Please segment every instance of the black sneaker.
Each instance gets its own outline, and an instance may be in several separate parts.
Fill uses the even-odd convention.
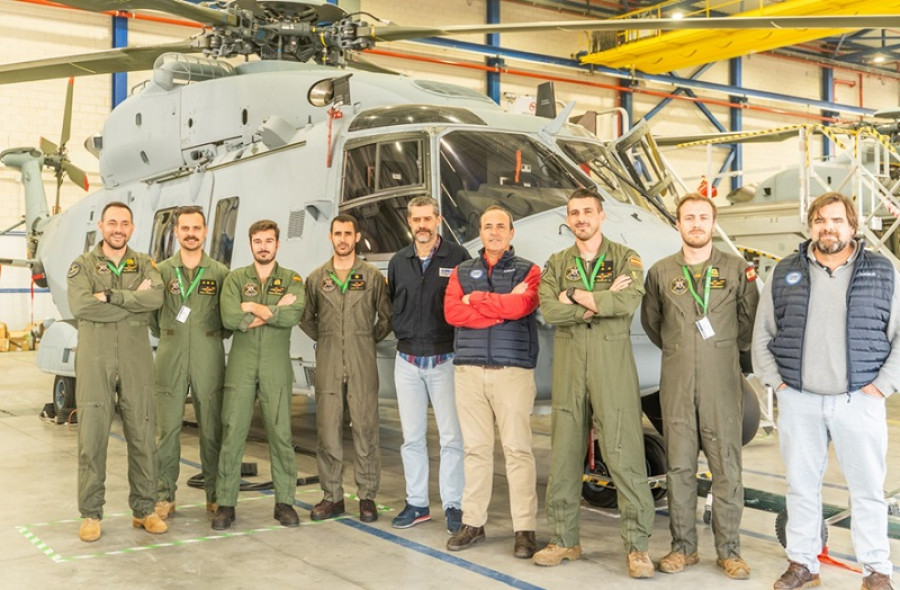
[[[462,525],[462,511],[460,508],[450,507],[445,510],[445,514],[448,534],[453,535],[459,531]]]
[[[429,507],[417,507],[407,503],[405,507],[392,521],[392,527],[402,529],[409,528],[418,524],[431,520],[430,510]]]

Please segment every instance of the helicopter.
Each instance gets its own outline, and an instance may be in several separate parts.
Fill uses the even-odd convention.
[[[27,259],[0,259],[0,263],[31,267],[35,284],[48,287],[63,319],[52,324],[43,336],[37,358],[38,368],[54,375],[53,402],[62,416],[73,406],[77,331],[66,301],[66,272],[73,257],[96,246],[98,217],[105,203],[121,201],[131,205],[137,226],[130,244],[160,261],[174,254],[173,217],[179,205],[201,205],[210,225],[207,253],[232,268],[252,263],[245,231],[258,218],[274,218],[283,228],[279,261],[304,276],[330,256],[329,221],[340,212],[355,215],[361,226],[360,254],[384,271],[392,254],[412,240],[406,221],[406,205],[414,196],[431,195],[440,202],[443,235],[477,252],[479,212],[496,203],[511,211],[517,228],[516,253],[542,266],[551,253],[570,246],[573,238],[565,224],[566,196],[580,186],[594,187],[606,199],[605,235],[638,250],[647,266],[679,249],[681,242],[659,197],[672,188],[663,175],[650,187],[636,168],[665,171],[647,127],[637,126],[610,146],[568,120],[574,104],[548,118],[509,114],[480,92],[447,83],[388,74],[356,53],[380,41],[462,33],[570,28],[608,30],[623,28],[621,23],[608,20],[444,27],[408,27],[368,23],[334,5],[319,2],[238,0],[209,7],[178,0],[67,0],[60,3],[95,11],[151,8],[205,24],[203,32],[182,43],[0,65],[0,84],[87,74],[152,69],[152,78],[112,111],[100,132],[85,143],[98,158],[103,187],[61,212],[50,212],[38,172],[43,164],[79,179],[77,170],[65,157],[66,132],[60,144],[44,143],[43,148],[14,148],[0,153],[1,161],[22,171],[26,197]],[[632,337],[643,399],[658,397],[660,354],[635,320]],[[777,19],[744,19],[711,19],[641,19],[635,28],[790,27]],[[290,344],[297,392],[311,392],[315,367],[313,343],[296,329]],[[539,400],[550,399],[553,330],[542,325],[536,376]],[[381,396],[392,395],[393,342],[382,342],[378,348]],[[745,386],[745,432],[755,433],[760,418],[754,390]],[[791,17],[801,26],[833,26],[837,21],[828,17]],[[234,66],[222,58],[250,55],[261,57]],[[900,17],[873,17],[870,26],[884,26]]]

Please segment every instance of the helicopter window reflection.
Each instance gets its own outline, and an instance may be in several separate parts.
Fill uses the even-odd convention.
[[[239,204],[239,197],[222,198],[216,205],[213,235],[209,255],[230,268],[234,244],[236,223]]]
[[[96,243],[97,233],[95,230],[86,233],[84,247],[84,253],[87,253],[92,250]]]
[[[153,228],[151,233],[150,248],[149,254],[156,261],[162,261],[172,256],[176,240],[174,236],[174,214],[177,207],[171,207],[157,211],[154,217]]]
[[[481,131],[454,131],[441,138],[440,146],[441,210],[447,226],[457,240],[464,242],[478,237],[480,215],[489,205],[501,205],[511,212],[514,220],[565,205],[571,191],[582,186],[579,176],[572,166],[529,137],[510,133],[492,133]]]

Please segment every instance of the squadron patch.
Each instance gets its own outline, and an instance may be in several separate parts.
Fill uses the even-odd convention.
[[[571,266],[566,268],[565,273],[565,277],[567,280],[576,281],[579,279],[579,274],[577,266]]]
[[[70,267],[67,273],[67,278],[71,279],[78,275],[81,269],[80,265],[74,261]]]
[[[674,294],[678,295],[682,295],[687,292],[687,283],[684,277],[676,277],[671,281],[670,285],[670,289]]]
[[[324,277],[322,284],[322,290],[327,293],[335,290],[336,286],[334,280],[330,277]]]
[[[181,289],[177,279],[173,279],[169,281],[167,287],[168,291],[172,294],[177,295],[181,293]]]
[[[139,268],[134,258],[127,258],[125,261],[125,265],[122,270],[123,273],[134,273],[138,272]]]
[[[98,263],[96,266],[96,270],[97,274],[102,275],[108,275],[111,271],[109,267],[106,263]]]
[[[349,280],[348,290],[352,290],[357,291],[365,290],[366,285],[366,281],[364,277],[361,273],[354,273],[350,275]]]
[[[217,294],[218,286],[217,281],[213,279],[201,279],[197,289],[197,293],[201,295],[213,296]]]
[[[755,268],[751,266],[752,267],[748,267],[745,271],[745,275],[748,282],[752,282],[756,280],[757,276],[757,274]]]
[[[257,285],[253,283],[246,283],[242,289],[243,295],[247,297],[255,297],[259,293],[259,289]]]

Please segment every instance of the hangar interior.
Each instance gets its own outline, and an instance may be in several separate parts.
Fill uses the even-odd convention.
[[[664,221],[678,194],[715,186],[723,249],[734,245],[763,272],[804,238],[804,202],[829,187],[851,193],[860,201],[866,239],[898,262],[897,144],[900,97],[898,25],[796,29],[580,30],[574,25],[541,31],[447,34],[440,30],[457,26],[618,19],[900,15],[900,3],[841,0],[744,3],[671,1],[469,0],[400,2],[344,0],[332,3],[375,27],[422,27],[423,36],[380,42],[360,52],[366,69],[383,68],[411,79],[451,84],[488,97],[509,113],[533,118],[539,105],[538,84],[553,81],[555,111],[587,126],[600,142],[615,141],[643,122],[655,141],[621,148],[644,158],[601,159],[600,171],[614,167],[627,202]],[[437,496],[438,446],[433,421],[429,433],[433,521],[402,531],[389,525],[405,501],[399,416],[384,375],[380,405],[382,469],[378,522],[367,524],[355,518],[355,498],[349,498],[346,518],[312,523],[307,512],[322,496],[316,483],[298,487],[299,531],[273,525],[271,491],[242,491],[235,528],[223,535],[210,530],[202,492],[187,485],[200,466],[192,408],[186,407],[177,511],[168,534],[157,538],[128,525],[124,438],[117,422],[111,436],[103,541],[90,545],[79,542],[76,495],[77,423],[38,418],[61,381],[37,369],[39,351],[0,352],[0,435],[8,477],[1,509],[6,584],[12,588],[105,583],[126,588],[255,587],[261,584],[322,584],[328,588],[444,588],[461,584],[476,588],[560,588],[601,583],[619,587],[731,584],[715,565],[711,527],[700,523],[700,565],[678,575],[657,574],[653,581],[630,580],[625,570],[616,509],[581,504],[583,559],[550,569],[514,558],[503,454],[496,449],[494,490],[485,544],[450,554]],[[95,190],[130,191],[163,204],[180,175],[124,179],[104,171],[88,140],[100,133],[112,110],[152,85],[152,66],[113,74],[87,61],[73,63],[67,56],[180,42],[205,30],[183,16],[96,3],[96,13],[39,0],[0,0],[0,151],[38,145],[45,157],[31,178],[44,186],[50,214],[79,208]],[[43,318],[67,319],[64,296],[33,280],[28,232],[24,170],[0,165],[0,319],[12,332],[38,335]],[[765,499],[785,494],[784,472],[770,403],[762,392],[760,430],[744,448],[744,485]],[[743,553],[753,571],[744,587],[768,588],[784,568],[784,553],[775,534],[775,513],[747,507],[741,526]],[[301,368],[291,411],[300,475],[315,476],[315,408]],[[826,587],[858,584],[850,533],[844,520],[828,527],[827,553],[835,561],[822,569]],[[539,399],[532,421],[540,503],[538,546],[550,540],[543,499],[550,463],[549,398]],[[281,254],[305,277],[327,254],[324,229],[309,225],[307,236],[325,243],[310,260],[308,242],[287,240]],[[900,488],[896,450],[900,401],[887,399],[890,440],[886,493]],[[258,464],[259,476],[247,478],[248,484],[268,479],[269,459],[262,428],[256,422],[243,460]],[[650,555],[655,561],[668,551],[669,535],[665,493],[659,489]],[[848,505],[847,486],[832,454],[823,491],[824,502],[837,508]],[[45,266],[65,270],[93,223],[80,218],[66,227],[80,238]],[[56,75],[7,74],[4,65],[57,58],[62,66]],[[332,198],[311,178],[336,174],[321,150],[307,188],[320,200]],[[518,239],[541,265],[550,251],[525,228]],[[156,224],[139,220],[136,238],[153,254]],[[634,238],[661,254],[678,242],[638,232]],[[228,98],[217,96],[198,108],[197,120]],[[70,120],[65,116],[69,75],[74,76]],[[326,126],[309,134],[309,144],[325,141]],[[279,209],[273,216],[288,227],[293,211]],[[253,215],[270,215],[268,202],[259,198]],[[354,454],[349,431],[344,431],[345,460]],[[236,66],[259,59],[236,56],[221,60]],[[352,461],[345,461],[345,484],[352,489]],[[275,193],[298,189],[286,182],[268,187]],[[361,72],[349,81],[351,92],[366,80]],[[264,150],[277,152],[278,128]],[[262,182],[248,166],[246,186]],[[384,251],[372,250],[372,260],[385,266]],[[703,498],[698,498],[697,521],[704,520]],[[285,96],[285,100],[306,103],[307,95]],[[309,356],[310,342],[291,350]],[[122,138],[103,133],[107,147]],[[248,222],[241,218],[236,233],[241,237]],[[239,131],[221,143],[238,142]],[[253,141],[266,134],[252,128]]]

